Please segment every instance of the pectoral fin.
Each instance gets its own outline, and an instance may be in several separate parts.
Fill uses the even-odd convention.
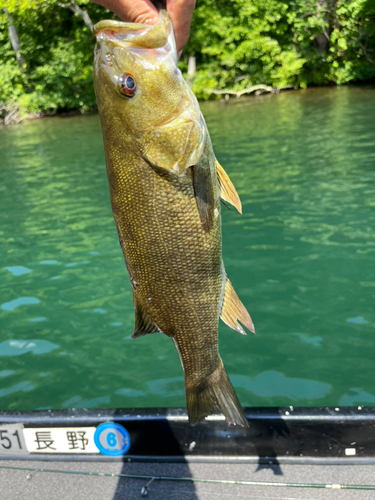
[[[234,206],[238,211],[238,212],[242,214],[242,207],[240,199],[229,177],[223,168],[216,159],[216,167],[218,180],[220,188],[220,195],[221,199],[228,202]]]
[[[248,312],[238,297],[229,279],[227,278],[224,295],[224,299],[220,316],[224,323],[225,323],[231,328],[245,335],[246,333],[238,322],[239,320],[250,332],[255,333],[254,326],[250,316]]]
[[[201,222],[203,227],[206,232],[209,232],[213,225],[215,204],[214,190],[211,173],[208,162],[206,158],[203,158],[198,164],[193,167],[193,182],[196,201],[197,206]]]
[[[153,333],[160,332],[160,330],[151,319],[147,313],[142,307],[137,300],[136,296],[133,296],[135,312],[135,326],[131,337],[134,339],[145,335]]]
[[[156,127],[148,131],[144,136],[144,144],[142,147],[142,156],[153,167],[179,176],[189,167],[197,163],[203,151],[205,143],[206,130],[203,122],[192,120],[184,120],[177,123],[173,122],[163,126]]]

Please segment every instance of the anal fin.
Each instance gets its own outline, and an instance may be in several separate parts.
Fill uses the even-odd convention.
[[[135,316],[135,326],[133,332],[131,336],[133,339],[149,334],[160,332],[160,329],[156,325],[151,319],[147,313],[139,303],[134,295],[133,300],[134,300]]]
[[[241,322],[247,329],[253,333],[255,333],[254,325],[248,312],[238,297],[229,279],[227,278],[224,295],[224,299],[220,316],[224,323],[225,323],[231,328],[245,335],[246,333],[238,322]]]
[[[217,176],[219,184],[220,190],[220,198],[225,201],[226,201],[235,207],[238,211],[238,212],[242,214],[242,205],[238,194],[229,177],[223,168],[216,159],[216,166]]]

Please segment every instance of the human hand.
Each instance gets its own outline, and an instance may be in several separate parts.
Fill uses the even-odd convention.
[[[154,25],[158,22],[159,18],[158,10],[150,0],[92,0],[113,12],[121,19],[126,22],[134,22]],[[174,29],[177,51],[179,55],[189,39],[190,27],[193,13],[195,6],[196,0],[166,0],[166,7]]]

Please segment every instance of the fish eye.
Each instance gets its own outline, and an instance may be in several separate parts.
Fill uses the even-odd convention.
[[[135,78],[131,75],[127,73],[124,73],[121,77],[119,83],[119,87],[120,93],[128,97],[132,97],[135,94],[136,90],[136,82]]]

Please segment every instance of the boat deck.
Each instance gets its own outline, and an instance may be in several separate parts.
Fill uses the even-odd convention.
[[[368,485],[375,484],[375,465],[312,465],[280,464],[276,465],[209,463],[146,463],[96,462],[1,460],[0,467],[17,467],[22,470],[0,468],[0,500],[52,500],[131,500],[142,497],[141,490],[147,483],[148,479],[134,479],[85,475],[81,473],[127,474],[145,476],[166,476],[170,477],[265,482],[320,484],[347,484]],[[321,499],[375,499],[375,490],[354,490],[308,487],[286,487],[201,483],[156,480],[148,488],[147,498],[151,500],[209,500],[256,499],[278,500],[306,499],[310,500]],[[39,468],[66,472],[30,472],[21,468]]]

